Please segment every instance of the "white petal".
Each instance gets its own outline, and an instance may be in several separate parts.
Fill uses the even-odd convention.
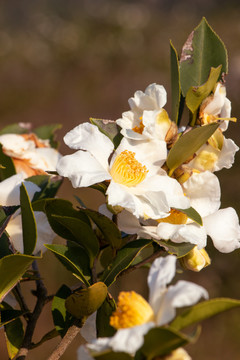
[[[239,149],[239,147],[235,144],[233,140],[224,138],[223,146],[220,153],[218,160],[215,165],[213,169],[213,171],[217,171],[222,169],[223,168],[231,168],[231,167],[234,162],[235,154]]]
[[[167,94],[165,88],[161,85],[160,85],[153,83],[154,84],[150,84],[145,90],[146,96],[147,94],[150,98],[155,99],[156,104],[158,109],[160,109],[166,104],[167,100]]]
[[[111,179],[111,177],[105,168],[103,168],[101,164],[89,153],[84,151],[79,150],[73,154],[64,156],[61,158],[57,165],[57,171],[61,176],[68,177],[72,183],[74,188],[79,187],[84,187],[89,186],[102,181]]]
[[[228,253],[240,247],[240,233],[239,220],[236,211],[232,208],[228,208],[219,210],[215,213],[204,218],[203,221],[205,227],[208,235],[212,238],[214,245],[219,251],[224,253]]]
[[[176,256],[169,255],[164,258],[160,257],[155,260],[152,265],[149,272],[147,282],[148,280],[149,292],[149,302],[155,314],[157,314],[162,301],[162,295],[166,290],[166,286],[173,278],[175,274],[176,268]]]
[[[122,329],[118,330],[115,335],[111,338],[109,344],[113,351],[119,352],[123,351],[134,355],[137,350],[143,345],[144,340],[144,336],[150,329],[154,327],[155,324],[151,322],[138,326],[130,328]]]
[[[77,353],[77,360],[94,360],[94,359],[90,354],[87,348],[85,347],[87,346],[82,345],[78,348]]]
[[[219,209],[220,205],[220,186],[218,178],[215,175],[208,171],[200,173],[193,173],[191,177],[183,184],[184,189],[187,196],[190,200],[191,206],[200,213],[201,216],[205,216],[214,212]]]
[[[45,171],[55,171],[56,169],[57,162],[59,161],[62,156],[61,155],[56,149],[50,148],[36,148],[35,151],[36,156],[35,158],[34,167],[38,169],[41,169]]]
[[[83,326],[80,331],[83,337],[87,342],[91,342],[91,341],[96,339],[97,335],[96,330],[96,312],[93,313],[93,314],[89,316]]]
[[[143,133],[148,139],[156,139],[160,140],[165,141],[165,137],[171,125],[171,122],[169,118],[168,121],[164,121],[159,123],[157,120],[158,115],[160,114],[162,110],[155,110],[153,111],[144,111],[143,114],[142,121],[144,126]]]
[[[51,244],[56,235],[53,231],[48,222],[46,215],[42,212],[35,211],[34,214],[36,220],[37,228],[37,240],[35,249],[33,253],[35,256],[39,251],[44,252],[47,250],[44,244]]]
[[[118,226],[120,230],[128,234],[135,234],[140,232],[142,227],[137,217],[136,217],[131,213],[129,211],[123,210],[122,212],[118,214]]]
[[[128,100],[130,107],[133,111],[141,113],[144,110],[156,110],[160,109],[166,104],[167,96],[166,91],[162,85],[158,85],[154,83],[155,84],[150,84],[146,89],[144,94],[142,91],[136,91],[133,97]]]
[[[208,294],[206,290],[202,287],[193,283],[186,281],[180,281],[174,285],[169,287],[165,294],[164,293],[163,300],[161,306],[157,315],[157,319],[156,321],[158,326],[163,325],[170,322],[175,316],[176,312],[175,308],[189,306],[194,304],[199,301],[202,297],[206,299],[208,298]]]
[[[110,155],[114,149],[114,145],[108,137],[99,131],[98,127],[89,123],[84,123],[79,125],[66,134],[64,138],[64,142],[72,149],[78,149],[85,150],[91,153],[105,169],[108,165],[108,159]]]
[[[6,228],[6,230],[10,237],[10,240],[16,250],[23,254],[24,250],[23,245],[22,224],[21,215],[18,215],[16,216],[10,220]]]
[[[4,153],[9,156],[12,156],[18,158],[24,158],[25,152],[28,151],[35,149],[35,145],[33,141],[31,140],[25,140],[23,136],[16,134],[5,134],[0,136],[0,142],[3,146]]]

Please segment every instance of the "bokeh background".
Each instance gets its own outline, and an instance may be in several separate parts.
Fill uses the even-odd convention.
[[[164,85],[169,94],[167,109],[170,111],[169,39],[171,39],[179,52],[188,35],[204,16],[224,42],[229,52],[229,74],[227,78],[227,93],[232,102],[232,114],[240,119],[240,5],[239,1],[201,0],[190,1],[168,0],[130,1],[90,0],[44,0],[40,1],[24,0],[0,1],[0,115],[1,127],[16,122],[31,122],[35,126],[54,123],[59,123],[63,125],[57,136],[60,141],[65,133],[81,122],[88,121],[89,117],[116,119],[128,108],[127,100],[137,90],[144,90],[148,84],[155,82]],[[203,323],[201,336],[197,344],[188,346],[188,350],[194,360],[236,360],[240,358],[240,309],[235,309]],[[227,296],[240,299],[239,266],[239,251],[229,254],[221,254],[215,251],[209,242],[208,250],[212,259],[212,265],[199,273],[184,272],[180,277],[191,280],[207,288],[211,297]],[[77,282],[55,259],[53,255],[47,252],[39,264],[43,278],[52,294],[64,283],[72,287]],[[240,167],[238,154],[234,167],[229,170],[223,170],[219,173],[222,189],[222,207],[233,206],[240,212],[240,187],[239,183]],[[66,179],[59,195],[74,201],[73,194],[77,194],[89,207],[97,209],[103,200],[94,190],[73,190]],[[138,270],[127,278],[121,278],[119,288],[126,290],[135,290],[147,295],[146,282],[146,270]],[[40,317],[40,324],[33,340],[38,341],[45,333],[53,328],[49,305]],[[40,360],[46,359],[56,345],[59,339],[54,339],[29,354],[29,359]],[[71,347],[61,359],[75,360],[79,339],[76,339]],[[239,145],[240,124],[231,124],[228,134]],[[1,346],[0,353],[1,360],[8,359],[3,339],[3,333],[0,329]],[[59,150],[64,154],[70,152],[63,143]],[[24,294],[30,299],[29,286],[24,286]],[[118,288],[114,287],[111,292],[116,296]]]

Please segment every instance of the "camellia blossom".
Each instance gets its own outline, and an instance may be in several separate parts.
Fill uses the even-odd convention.
[[[39,187],[33,183],[28,181],[24,181],[24,173],[19,173],[8,178],[0,183],[0,202],[1,206],[9,206],[20,205],[20,187],[23,182],[27,190],[30,200],[32,199],[35,193],[40,191]],[[36,220],[37,228],[37,241],[35,249],[33,253],[34,255],[41,251],[43,252],[47,249],[44,247],[44,243],[51,244],[53,240],[56,235],[55,234],[48,223],[46,215],[42,212],[34,211],[34,215]],[[19,208],[12,216],[6,228],[6,230],[10,238],[11,242],[16,251],[23,253],[23,239],[21,217],[21,211]]]
[[[231,207],[219,210],[220,204],[220,186],[217,177],[209,171],[203,173],[194,173],[183,185],[186,195],[190,200],[191,206],[198,211],[202,218],[203,224],[202,226],[193,222],[187,218],[178,218],[179,221],[172,221],[171,217],[159,220],[159,224],[157,228],[157,233],[160,239],[171,240],[176,243],[189,242],[198,246],[198,249],[203,249],[206,245],[208,234],[211,238],[214,245],[220,252],[227,253],[239,248],[240,248],[240,231],[239,220],[236,211]]]
[[[55,149],[51,148],[48,140],[39,139],[36,135],[32,133],[33,134],[8,134],[0,135],[0,141],[4,154],[11,157],[12,159],[17,173],[22,172],[25,178],[36,175],[42,174],[46,174],[46,171],[56,171],[56,165],[61,156],[59,152]]]
[[[57,170],[60,175],[67,177],[71,180],[73,187],[86,187],[106,180],[109,184],[106,194],[108,198],[108,203],[112,206],[120,206],[132,212],[136,217],[151,218],[155,219],[163,217],[167,215],[171,207],[184,208],[189,207],[189,202],[184,194],[180,185],[175,179],[168,177],[165,171],[161,167],[166,159],[166,147],[160,142],[133,142],[129,139],[123,138],[115,153],[113,144],[109,138],[100,132],[96,126],[88,123],[84,123],[71,130],[64,138],[65,143],[71,148],[80,150],[73,154],[62,157],[57,165]]]
[[[162,85],[158,85],[154,83],[148,86],[144,92],[140,91],[136,91],[133,97],[129,99],[129,103],[131,110],[123,113],[121,118],[115,121],[122,129],[121,131],[122,135],[128,138],[136,140],[155,140],[168,142],[177,135],[177,125],[171,121],[165,109],[162,109],[166,103],[167,99],[166,91]]]
[[[204,288],[191,282],[185,281],[178,281],[175,285],[167,286],[172,280],[175,274],[177,257],[169,255],[164,258],[159,258],[154,261],[151,267],[148,275],[149,297],[148,302],[140,295],[133,291],[120,293],[116,311],[112,315],[109,323],[117,329],[116,334],[110,338],[99,338],[86,346],[89,351],[80,348],[78,353],[82,355],[81,360],[87,360],[92,355],[110,350],[117,352],[126,352],[132,355],[143,345],[144,336],[151,328],[164,325],[170,322],[176,315],[176,309],[180,307],[189,306],[199,301],[202,297],[208,299],[208,293]]]

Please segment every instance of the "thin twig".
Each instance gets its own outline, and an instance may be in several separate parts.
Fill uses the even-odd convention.
[[[49,360],[56,360],[60,359],[60,358],[78,334],[83,324],[82,320],[78,319],[76,319],[73,324],[68,330],[64,337],[63,337],[61,341],[53,352],[48,359]]]
[[[152,261],[158,257],[165,251],[161,249],[152,254],[148,257],[140,262],[134,265],[129,267],[121,272],[117,277],[118,278],[131,272],[141,267],[147,263],[148,263]]]
[[[46,303],[47,295],[47,291],[40,277],[36,261],[34,261],[32,265],[33,269],[36,271],[39,276],[39,278],[36,282],[37,290],[36,288],[37,301],[35,307],[33,311],[29,316],[29,321],[28,319],[25,335],[23,340],[22,345],[17,355],[16,360],[24,360],[26,357],[28,353],[31,348],[32,340],[33,335],[37,321],[41,313],[43,308]]]
[[[24,313],[23,315],[27,322],[28,319],[29,321],[29,312],[30,312],[23,296],[21,290],[20,284],[17,284],[12,290],[15,297],[21,309]]]

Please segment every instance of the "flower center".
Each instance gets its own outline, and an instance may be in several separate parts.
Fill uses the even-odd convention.
[[[132,128],[133,131],[138,133],[141,134],[142,134],[143,130],[144,130],[144,126],[142,121],[141,119],[139,126],[134,126],[136,127]]]
[[[120,292],[118,299],[117,309],[110,318],[110,325],[117,329],[133,327],[139,325],[144,324],[153,320],[154,319],[154,315],[153,311],[151,307],[145,299],[140,295],[133,291],[128,292]]]
[[[131,151],[125,150],[118,155],[115,160],[111,168],[110,173],[113,179],[117,183],[119,183],[129,187],[138,185],[140,183],[145,179],[148,172],[147,168],[135,159],[135,153]]]
[[[183,213],[178,210],[174,209],[171,209],[170,214],[169,216],[164,218],[160,219],[157,220],[158,223],[168,223],[177,225],[178,224],[186,224],[187,220],[187,215]]]

